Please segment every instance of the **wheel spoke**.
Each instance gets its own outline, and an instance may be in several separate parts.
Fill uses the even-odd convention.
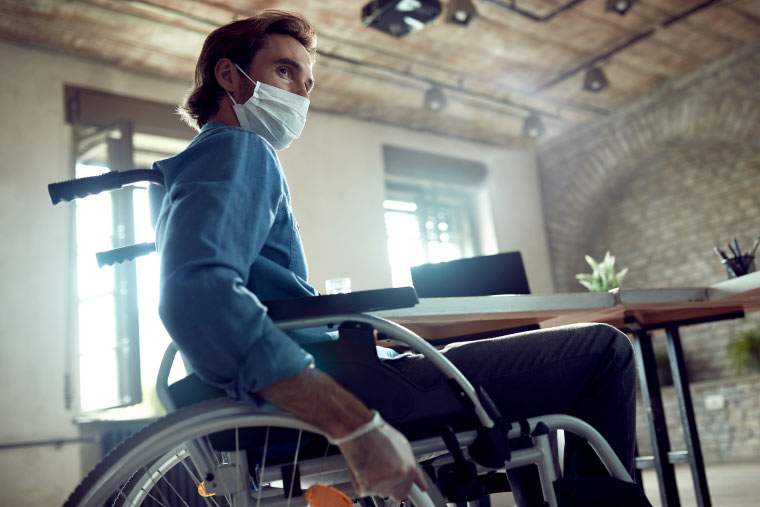
[[[170,503],[161,490],[161,488],[157,481],[153,482],[157,495],[160,496],[163,501],[163,504],[170,505],[172,505]],[[165,474],[161,474],[159,478],[160,479],[165,477]],[[146,491],[146,493],[150,495],[150,491]]]
[[[166,477],[166,475],[162,474],[160,478],[160,480],[164,481],[184,505],[186,507],[190,507],[188,503],[186,502],[182,496]]]
[[[239,428],[237,425],[235,428],[235,456],[236,486],[236,494],[241,491],[240,478],[240,459],[239,432]]]
[[[260,507],[262,491],[263,491],[263,483],[264,471],[266,467],[266,458],[268,450],[268,446],[270,433],[270,426],[267,426],[265,432],[265,439],[264,443],[259,476],[258,483],[258,490],[256,507]]]
[[[180,462],[186,470],[191,477],[192,477],[196,487],[200,485],[201,481],[198,477],[190,468],[183,458]],[[213,496],[209,497],[202,497],[207,505],[209,505],[209,502],[214,504],[214,507],[220,507],[216,501]],[[190,460],[192,464],[192,460],[190,459]]]
[[[115,507],[118,499],[121,496],[128,500],[127,496],[123,492],[124,487],[130,483],[134,478],[137,472],[133,472],[129,477],[117,491],[117,494],[115,495],[111,504],[111,507]],[[144,465],[142,468],[145,469]]]
[[[315,482],[319,483],[319,479],[320,481],[327,473],[327,465],[323,466],[323,470],[318,476]],[[323,459],[327,457],[328,456],[331,445],[329,441],[327,441],[324,454],[323,455]]]
[[[293,470],[291,476],[289,488],[288,497],[287,507],[290,507],[291,503],[297,467],[298,463],[298,459],[300,448],[303,432],[303,430],[299,430],[293,462]]]

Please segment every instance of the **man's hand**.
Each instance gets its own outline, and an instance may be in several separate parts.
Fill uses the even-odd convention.
[[[409,494],[412,484],[416,483],[423,491],[427,489],[424,479],[416,463],[410,444],[402,434],[383,421],[379,427],[361,436],[338,445],[349,466],[358,496],[375,496],[390,497],[398,501],[405,499]]]
[[[259,394],[279,408],[320,429],[333,439],[344,437],[372,420],[372,414],[365,405],[326,374],[313,368],[307,368],[297,375],[261,390]],[[398,500],[406,498],[414,482],[423,490],[427,490],[425,482],[417,466],[409,443],[403,435],[383,421],[379,427],[339,446],[349,466],[359,495],[390,496]]]

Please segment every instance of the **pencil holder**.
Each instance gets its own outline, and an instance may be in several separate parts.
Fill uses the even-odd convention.
[[[747,254],[741,256],[728,258],[721,261],[724,265],[729,279],[741,276],[755,271],[755,260],[753,255]]]

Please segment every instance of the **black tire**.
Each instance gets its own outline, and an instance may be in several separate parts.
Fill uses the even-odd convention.
[[[325,442],[320,432],[311,426],[287,415],[260,411],[254,406],[225,399],[213,399],[180,409],[147,426],[120,444],[90,471],[65,502],[64,507],[100,507],[116,495],[125,498],[136,492],[142,498],[146,498],[142,493],[145,483],[152,489],[159,481],[141,482],[147,475],[147,468],[163,457],[171,456],[187,442],[240,428],[240,436],[248,429],[273,428],[271,434],[282,430],[284,436],[292,438],[286,442],[291,445],[293,434],[299,434],[298,445],[306,445],[308,440]],[[430,500],[426,494],[418,492],[411,497],[420,501],[419,505],[426,505]],[[276,460],[270,464],[269,457],[277,454],[271,454],[267,450],[267,470],[281,468]],[[267,437],[272,446],[281,444],[276,439]],[[244,454],[248,454],[246,447],[237,447]],[[311,476],[323,477],[323,470]],[[248,488],[247,481],[236,484]],[[248,495],[246,490],[237,489],[241,494]],[[130,485],[125,494],[124,484]],[[299,461],[305,454],[297,454]],[[264,483],[268,484],[267,479],[264,473]]]

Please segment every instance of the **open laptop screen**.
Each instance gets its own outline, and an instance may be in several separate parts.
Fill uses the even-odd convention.
[[[419,297],[456,297],[507,294],[529,294],[530,290],[520,252],[508,252],[494,255],[474,257],[439,263],[425,264],[411,268],[412,280]]]

